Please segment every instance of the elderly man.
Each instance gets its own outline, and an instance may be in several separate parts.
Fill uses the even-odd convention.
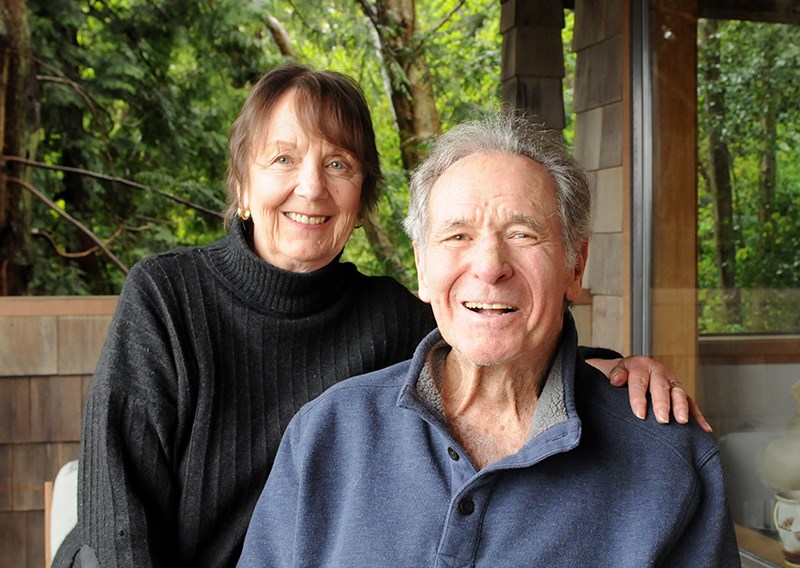
[[[590,234],[590,197],[584,174],[553,137],[521,118],[502,113],[457,127],[444,135],[412,179],[407,229],[414,243],[421,299],[431,303],[438,326],[419,346],[411,361],[340,383],[303,408],[289,426],[249,529],[239,566],[438,566],[630,566],[735,566],[739,558],[724,491],[718,448],[695,424],[685,427],[638,420],[627,409],[626,393],[613,387],[579,356],[575,327],[568,308],[580,293]]]

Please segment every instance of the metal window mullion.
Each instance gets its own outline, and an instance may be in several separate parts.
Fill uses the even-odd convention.
[[[650,63],[649,0],[631,0],[631,71],[632,107],[631,150],[632,154],[631,187],[631,353],[650,354],[652,346],[652,309],[651,305],[652,279],[652,215],[653,203],[652,96],[652,71]]]

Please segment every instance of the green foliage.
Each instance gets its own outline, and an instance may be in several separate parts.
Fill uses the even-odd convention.
[[[273,0],[270,5],[271,12],[283,25],[296,43],[299,59],[320,68],[327,68],[352,76],[361,84],[371,109],[385,178],[376,218],[393,243],[393,253],[405,268],[402,272],[393,271],[389,263],[377,258],[362,231],[357,231],[346,247],[344,258],[355,263],[367,274],[390,274],[412,289],[417,288],[412,248],[402,229],[402,222],[408,203],[408,175],[401,163],[398,133],[384,77],[383,60],[370,23],[356,3],[348,0],[318,0],[301,3]],[[498,30],[500,4],[494,0],[481,0],[460,5],[458,10],[452,11],[459,3],[453,0],[444,2],[417,2],[416,47],[430,67],[437,108],[444,129],[486,108],[497,105],[501,97],[499,76],[501,37]]]
[[[224,208],[227,132],[253,80],[281,60],[264,29],[261,12],[233,0],[210,2],[164,0],[156,3],[133,0],[98,2],[55,0],[30,0],[35,54],[39,61],[42,136],[39,145],[39,161],[125,178],[218,211]],[[73,174],[36,169],[34,184],[50,197],[63,203],[64,209],[109,243],[109,247],[128,266],[145,256],[179,246],[206,243],[222,235],[221,218],[196,211],[153,192]],[[34,283],[29,292],[41,294],[70,293],[65,283],[72,282],[71,293],[117,293],[125,276],[103,256],[92,254],[72,259],[55,257],[54,241],[62,254],[87,250],[87,240],[40,204],[35,211],[36,231],[53,239],[39,238]]]
[[[562,132],[564,141],[567,148],[571,151],[574,149],[575,117],[573,110],[575,72],[577,56],[572,48],[572,40],[574,32],[574,11],[570,10],[565,10],[565,23],[562,33],[562,53],[564,54],[565,76],[563,87],[564,106],[565,114],[565,127]]]
[[[253,83],[265,72],[284,60],[270,34],[269,17],[275,18],[286,30],[299,61],[349,74],[362,84],[373,113],[386,180],[379,205],[379,223],[393,241],[396,257],[406,270],[391,274],[412,287],[416,285],[411,248],[400,226],[407,204],[407,172],[401,167],[398,134],[384,82],[383,62],[370,23],[356,1],[334,0],[241,2],[236,0],[28,0],[41,88],[41,136],[38,161],[124,178],[216,211],[224,209],[227,131]],[[155,252],[213,241],[224,233],[220,219],[172,201],[153,191],[59,171],[36,169],[34,184],[97,234],[127,266]],[[499,101],[500,35],[497,30],[500,5],[496,0],[466,2],[417,2],[418,29],[415,46],[429,63],[444,128]],[[92,244],[41,203],[35,209],[37,258],[30,294],[117,294],[125,277],[104,255],[92,254],[70,259],[63,255],[87,250]],[[391,267],[376,256],[362,230],[356,232],[344,255],[369,274],[387,273]]]
[[[700,84],[699,141],[700,169],[698,199],[698,284],[700,299],[699,329],[701,333],[772,332],[797,332],[800,328],[800,313],[797,308],[800,279],[800,169],[796,149],[800,140],[800,29],[796,26],[725,21],[718,26],[719,51],[714,54],[700,50],[698,59]],[[736,293],[720,290],[715,244],[714,202],[708,187],[709,166],[706,162],[709,128],[718,126],[730,152],[732,164],[730,174],[733,186],[735,227],[739,240],[736,244]],[[776,170],[774,186],[769,191],[763,184],[761,174],[765,158],[774,158]],[[704,92],[721,95],[725,108],[711,113],[704,112]],[[719,58],[719,80],[710,85],[704,82],[705,70],[715,58]],[[736,303],[739,316],[734,322],[727,317],[732,301]],[[774,142],[770,143],[770,116],[775,118]]]

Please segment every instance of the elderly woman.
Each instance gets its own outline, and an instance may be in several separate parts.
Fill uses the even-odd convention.
[[[419,345],[412,360],[340,383],[301,410],[289,426],[250,525],[239,567],[490,566],[598,566],[639,568],[645,566],[736,566],[739,560],[732,523],[728,515],[718,449],[699,427],[666,427],[631,417],[625,397],[582,359],[568,306],[579,294],[588,251],[590,198],[585,176],[550,135],[511,115],[501,115],[450,130],[412,178],[410,209],[406,224],[415,246],[421,298],[431,303],[438,327]]]
[[[267,477],[283,431],[298,408],[338,381],[406,359],[435,324],[430,309],[391,278],[362,276],[352,264],[340,262],[340,255],[354,228],[374,206],[381,172],[369,111],[359,87],[341,75],[291,65],[270,71],[254,88],[230,132],[229,236],[211,245],[158,255],[136,264],[128,276],[88,396],[82,436],[78,531],[58,556],[70,560],[79,546],[82,566],[233,566],[238,558],[249,519]],[[671,399],[677,417],[685,422],[689,402],[682,390],[665,388],[666,374],[655,364],[653,391],[664,420]],[[643,414],[643,386],[631,380],[637,414]],[[639,358],[631,363],[646,382],[652,360]]]

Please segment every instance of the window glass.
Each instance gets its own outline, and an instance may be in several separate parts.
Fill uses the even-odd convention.
[[[773,517],[780,492],[800,489],[800,235],[800,25],[700,19],[697,31],[697,124],[697,201],[698,401],[713,424],[725,470],[728,496],[741,548],[778,566],[784,561],[781,533]]]
[[[800,155],[800,26],[729,20],[699,20],[698,33],[698,268],[699,333],[704,334],[755,333],[798,333],[800,327]]]

